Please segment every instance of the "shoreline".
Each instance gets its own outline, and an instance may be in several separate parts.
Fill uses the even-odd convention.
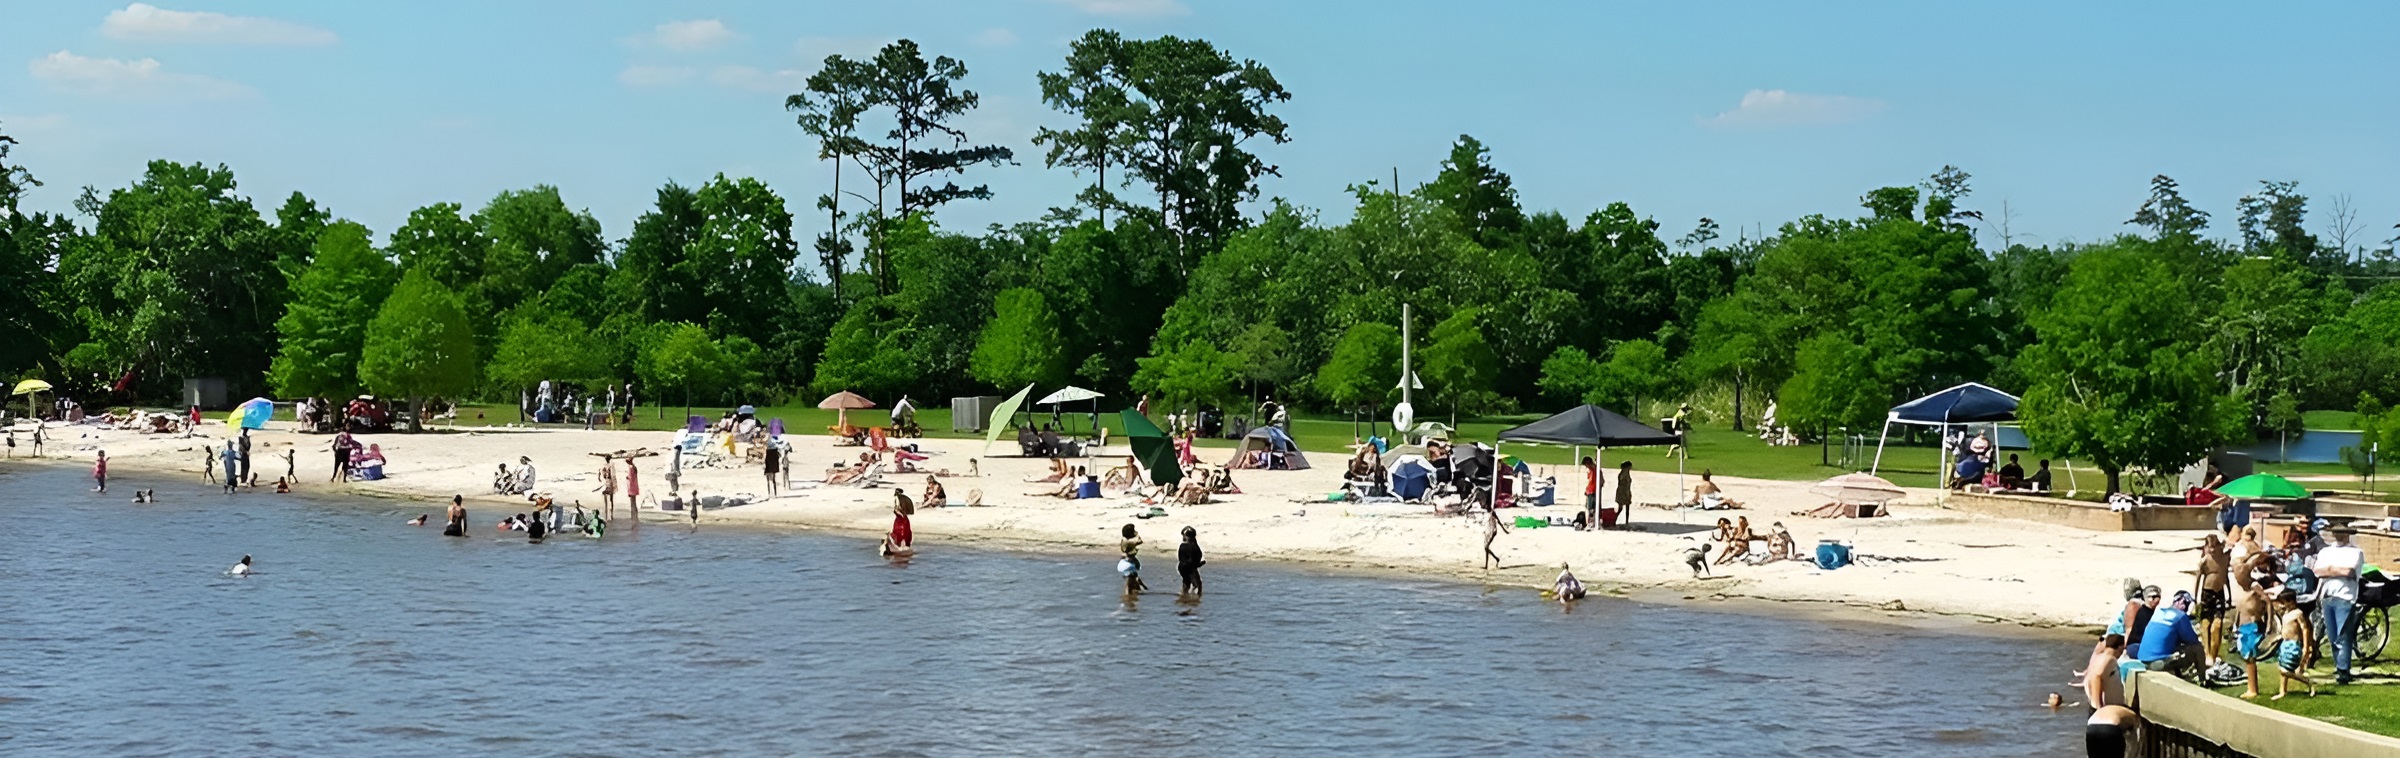
[[[1986,633],[2080,636],[2095,633],[2118,602],[2121,576],[2174,585],[2198,533],[2093,533],[1963,514],[1925,505],[1899,505],[1888,518],[1824,520],[1777,514],[1820,504],[1803,483],[1716,477],[1749,511],[1682,513],[1640,505],[1681,499],[1675,474],[1636,471],[1636,531],[1578,532],[1563,528],[1515,530],[1494,543],[1504,565],[1488,572],[1463,559],[1480,553],[1481,528],[1457,517],[1434,517],[1426,506],[1324,503],[1323,494],[1340,488],[1339,460],[1317,455],[1318,468],[1302,471],[1236,471],[1238,493],[1201,506],[1166,506],[1169,515],[1144,521],[1131,516],[1149,507],[1121,498],[1070,501],[1025,494],[1044,485],[1019,480],[1047,469],[1043,459],[980,458],[980,442],[915,439],[933,456],[926,468],[960,470],[974,457],[982,477],[943,476],[953,501],[980,489],[987,506],[921,509],[911,522],[921,542],[1007,552],[1071,555],[1112,553],[1119,524],[1137,523],[1155,550],[1171,549],[1177,529],[1194,525],[1212,558],[1287,565],[1308,570],[1545,590],[1563,561],[1598,595],[1658,603],[1723,604],[1738,611],[1877,622]],[[298,435],[281,422],[253,433],[260,480],[280,477],[283,451],[298,451],[298,492],[445,504],[450,494],[465,494],[474,523],[489,524],[491,506],[525,501],[488,495],[491,465],[529,454],[543,474],[539,486],[564,507],[596,507],[594,451],[667,447],[666,433],[563,430],[513,430],[360,436],[385,448],[391,479],[334,485],[309,476],[330,473],[329,435]],[[796,487],[778,498],[706,512],[702,520],[714,525],[817,531],[874,540],[889,526],[892,485],[917,495],[925,480],[916,473],[891,480],[882,488]],[[1783,520],[1806,552],[1820,536],[1852,544],[1861,563],[1832,572],[1795,562],[1710,567],[1723,578],[1692,579],[1677,555],[1721,516],[1751,516],[1754,531]],[[189,438],[65,426],[78,437],[52,440],[42,460],[17,459],[42,468],[88,466],[95,448],[108,448],[113,472],[193,476],[202,446],[222,447],[225,428],[211,423]],[[764,477],[754,468],[686,468],[682,485],[711,495],[762,491]],[[790,435],[795,486],[822,462],[854,458],[860,449],[834,446],[828,437]],[[645,501],[663,484],[663,459],[644,458]],[[1580,471],[1561,466],[1559,490],[1579,489]],[[1569,515],[1573,507],[1524,508],[1511,515]],[[644,523],[682,522],[645,507]]]

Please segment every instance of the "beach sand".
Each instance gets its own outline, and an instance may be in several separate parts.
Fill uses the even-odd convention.
[[[955,503],[980,490],[984,507],[921,508],[912,520],[919,551],[940,550],[945,543],[1114,555],[1119,528],[1133,522],[1152,546],[1170,556],[1180,528],[1194,526],[1211,558],[1257,559],[1547,588],[1562,562],[1595,588],[1635,594],[1839,604],[1886,615],[1937,614],[2001,623],[2078,628],[2102,626],[2121,603],[2121,583],[2127,576],[2172,589],[2187,585],[2201,532],[2093,532],[1957,513],[1938,507],[1936,491],[1914,490],[1883,519],[1819,519],[1790,514],[1825,503],[1802,482],[1754,480],[1720,474],[1715,479],[1746,510],[1687,512],[1636,505],[1633,531],[1578,532],[1564,527],[1515,530],[1495,542],[1505,568],[1481,569],[1481,526],[1468,518],[1434,516],[1429,506],[1325,503],[1340,486],[1340,456],[1313,453],[1311,471],[1234,471],[1241,492],[1201,506],[1165,506],[1166,516],[1136,520],[1149,507],[1123,495],[1094,500],[1066,500],[1030,494],[1057,486],[1025,481],[1047,472],[1045,459],[984,458],[980,441],[918,439]],[[383,481],[331,485],[330,436],[293,434],[287,421],[252,433],[259,481],[269,484],[284,471],[283,452],[297,448],[299,489],[425,500],[433,513],[453,494],[465,494],[477,528],[527,508],[524,500],[489,494],[494,467],[530,455],[540,473],[539,487],[563,506],[598,507],[596,452],[670,446],[670,433],[509,429],[360,436],[360,442],[379,444],[390,463]],[[703,522],[811,528],[878,536],[890,527],[893,487],[921,496],[924,474],[890,476],[880,489],[809,485],[836,461],[854,461],[862,448],[835,446],[831,437],[791,435],[794,489],[775,499],[703,512]],[[199,482],[205,446],[221,448],[228,430],[212,419],[192,438],[53,425],[46,459],[89,466],[97,449],[107,449],[114,474],[142,479],[176,471]],[[1718,576],[1694,580],[1680,559],[1682,549],[1707,536],[1716,518],[1748,515],[1756,532],[1781,520],[1806,554],[1823,537],[1851,543],[1859,564],[1830,572],[1797,562],[1712,567]],[[1677,502],[1705,461],[1691,462],[1694,475],[1679,481],[1670,461],[1651,451],[1634,453],[1636,504]],[[765,494],[760,467],[695,468],[688,457],[681,488],[708,495]],[[1572,517],[1584,482],[1578,469],[1535,467],[1535,477],[1558,476],[1561,506],[1504,510],[1504,515]],[[648,505],[665,491],[666,458],[641,459],[645,521],[682,520]],[[18,431],[19,462],[29,450],[28,434]],[[1004,439],[992,452],[1013,455],[1014,443]],[[1124,460],[1096,459],[1095,473]],[[982,476],[966,476],[972,458]]]

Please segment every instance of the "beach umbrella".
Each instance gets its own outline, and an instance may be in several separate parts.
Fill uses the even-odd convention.
[[[846,411],[852,409],[865,409],[877,407],[873,402],[857,394],[844,390],[827,397],[816,406],[821,409],[837,409],[837,423],[841,426],[847,426]]]
[[[48,382],[38,379],[25,379],[16,384],[11,395],[25,395],[33,393],[50,391],[52,387]]]
[[[1172,438],[1137,410],[1128,409],[1121,412],[1121,421],[1135,457],[1149,473],[1152,484],[1164,486],[1174,486],[1182,481],[1183,475],[1179,453]]]
[[[1029,395],[1034,385],[1030,384],[994,408],[987,420],[987,444],[983,454],[988,455],[990,446],[995,443],[1001,434],[1013,425],[1005,423],[1016,413]]]
[[[2308,497],[2313,493],[2283,477],[2271,474],[2255,474],[2237,479],[2215,490],[2218,494],[2239,499],[2295,499]]]
[[[1852,473],[1828,479],[1811,487],[1810,492],[1824,495],[1842,503],[1879,503],[1904,497],[1907,493],[1902,488],[1880,477],[1863,473]]]
[[[262,429],[273,414],[273,402],[265,398],[254,398],[242,403],[227,415],[226,423],[244,429]]]

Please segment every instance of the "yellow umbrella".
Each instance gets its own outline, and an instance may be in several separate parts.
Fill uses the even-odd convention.
[[[39,379],[26,379],[15,385],[12,395],[25,395],[30,393],[51,391],[52,387],[50,383]]]

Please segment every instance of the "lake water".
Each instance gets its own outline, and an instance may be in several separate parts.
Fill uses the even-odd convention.
[[[904,567],[881,561],[861,539],[760,530],[653,525],[532,545],[489,529],[497,510],[470,508],[475,536],[460,540],[400,522],[431,507],[255,494],[224,497],[194,483],[121,475],[104,498],[76,471],[0,472],[0,514],[14,525],[0,565],[0,753],[161,755],[754,754],[933,755],[1804,755],[2023,756],[2073,753],[2081,713],[2054,714],[2034,704],[2063,685],[2087,647],[2070,639],[1993,637],[1612,600],[1587,601],[1570,613],[1526,590],[1324,574],[1257,563],[1211,562],[1206,602],[1188,606],[1163,593],[1123,604],[1110,555],[1037,556],[922,545],[927,553]],[[244,553],[255,554],[259,575],[239,580],[220,573]],[[126,503],[134,486],[158,486],[162,504]],[[1172,587],[1168,569],[1151,571],[1153,587]]]

